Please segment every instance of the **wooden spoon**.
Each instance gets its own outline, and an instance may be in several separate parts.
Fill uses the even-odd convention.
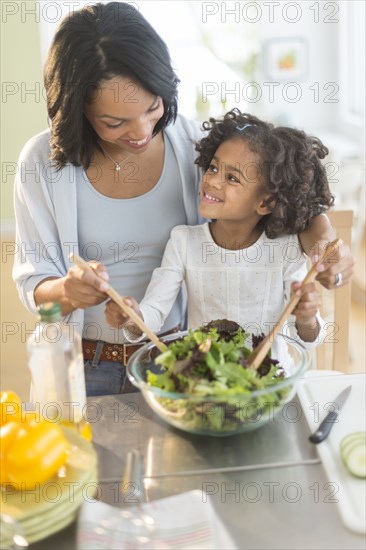
[[[119,305],[124,312],[125,312],[156,346],[161,352],[165,352],[168,348],[149,328],[135,311],[128,305],[126,303],[121,295],[107,283],[109,288],[105,291],[108,296]],[[71,253],[69,256],[70,261],[74,262],[79,267],[84,270],[89,270],[99,277],[97,272],[91,267],[89,263],[84,260],[76,254]],[[104,279],[100,278],[101,281],[106,282]]]
[[[280,316],[275,326],[253,351],[248,358],[248,365],[250,368],[257,369],[265,358],[273,342],[279,331],[301,298],[295,294],[294,294]],[[323,251],[317,263],[313,265],[302,282],[303,285],[314,281],[318,273],[316,269],[316,265],[328,259],[339,247],[342,243],[342,239],[336,239],[328,244]]]

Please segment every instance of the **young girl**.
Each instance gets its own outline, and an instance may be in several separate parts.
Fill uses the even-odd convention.
[[[226,114],[222,120],[211,119],[203,125],[210,132],[195,148],[200,153],[195,162],[205,171],[200,190],[200,214],[211,221],[199,226],[178,226],[173,229],[160,268],[155,269],[143,300],[138,304],[132,297],[126,301],[137,311],[152,330],[159,331],[172,306],[181,287],[185,283],[188,295],[188,327],[193,328],[218,318],[225,318],[235,321],[252,333],[269,333],[293,291],[302,296],[293,313],[295,320],[292,325],[298,338],[307,343],[320,343],[322,323],[319,314],[320,296],[313,283],[301,286],[300,282],[307,272],[306,262],[297,234],[305,229],[313,217],[329,208],[334,201],[329,189],[325,170],[320,161],[329,152],[318,139],[292,128],[276,127],[235,109]],[[123,326],[131,341],[142,334],[114,302],[108,302],[106,310],[107,321],[116,328]]]

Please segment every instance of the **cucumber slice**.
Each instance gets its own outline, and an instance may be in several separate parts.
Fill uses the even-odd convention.
[[[346,455],[343,459],[346,466],[350,473],[354,476],[360,478],[366,478],[366,448],[365,441],[354,444],[348,451]]]
[[[341,451],[348,443],[358,440],[356,439],[363,439],[363,441],[366,437],[366,432],[355,432],[350,434],[349,434],[343,438],[340,444]]]
[[[360,441],[355,441],[357,442],[352,443],[345,448],[341,454],[342,457],[345,463],[347,462],[349,454],[350,453],[352,452],[354,448],[360,445],[363,445],[364,443]]]
[[[340,450],[342,457],[346,455],[347,454],[349,449],[355,445],[353,444],[366,444],[366,437],[364,437],[360,435],[361,436],[356,436],[352,438],[348,438],[346,442],[345,443],[341,442],[340,449]]]
[[[349,434],[343,438],[340,444],[340,451],[343,462],[350,473],[354,476],[360,478],[366,478],[366,432],[354,432]]]

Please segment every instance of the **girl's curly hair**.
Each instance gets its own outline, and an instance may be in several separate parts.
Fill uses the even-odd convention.
[[[295,234],[304,230],[313,217],[323,212],[333,205],[334,197],[330,191],[325,168],[320,161],[328,154],[328,150],[318,138],[309,136],[302,131],[286,127],[276,127],[235,108],[220,119],[211,118],[202,125],[210,133],[195,146],[200,155],[194,162],[206,172],[217,149],[222,143],[230,139],[238,138],[248,142],[251,151],[257,154],[259,163],[258,170],[263,188],[270,196],[265,202],[270,211],[260,222],[268,238],[275,238],[282,234]]]

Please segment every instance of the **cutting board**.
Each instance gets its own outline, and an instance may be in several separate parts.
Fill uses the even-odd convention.
[[[366,431],[366,374],[359,374],[347,375],[343,374],[336,376],[317,376],[305,379],[298,384],[298,396],[311,433],[316,429],[329,411],[333,409],[332,402],[345,387],[351,385],[352,389],[350,394],[339,414],[338,421],[333,427],[327,439],[315,447],[323,464],[329,482],[338,486],[338,492],[332,497],[338,499],[338,507],[344,524],[353,531],[359,533],[366,533],[366,480],[353,477],[347,470],[342,461],[339,448],[341,440],[350,433],[360,431]]]

